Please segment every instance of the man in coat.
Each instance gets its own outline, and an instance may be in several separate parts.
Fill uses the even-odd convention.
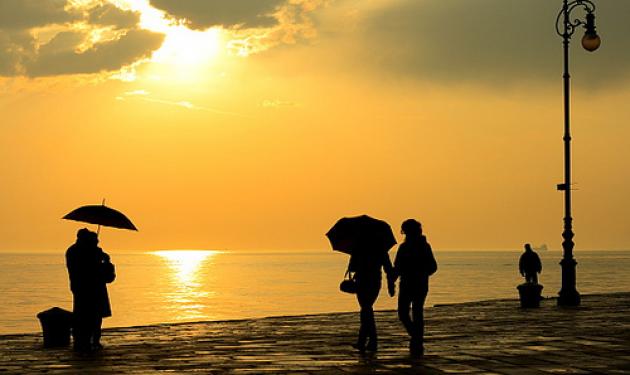
[[[519,270],[521,275],[525,277],[527,283],[538,284],[538,275],[542,270],[542,266],[541,261],[537,253],[533,251],[530,244],[525,244],[525,252],[521,256],[519,260]]]
[[[429,287],[429,277],[437,271],[437,264],[430,245],[423,234],[421,223],[413,219],[409,219],[402,222],[401,231],[405,236],[405,240],[399,247],[394,264],[394,281],[400,276],[398,303],[398,312],[399,318],[410,336],[410,342],[409,347],[411,355],[420,356],[424,354],[424,321],[423,310]]]
[[[106,284],[106,279],[103,273],[105,263],[109,263],[109,257],[98,245],[98,238],[96,233],[85,228],[78,231],[76,242],[66,251],[66,263],[68,270],[70,282],[70,288],[73,294],[73,326],[74,350],[85,352],[103,348],[100,342],[102,319],[111,316],[111,309]]]

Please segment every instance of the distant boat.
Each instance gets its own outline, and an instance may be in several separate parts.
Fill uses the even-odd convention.
[[[546,244],[541,244],[540,246],[536,247],[532,247],[533,250],[537,251],[541,251],[543,252],[548,250],[548,248]]]

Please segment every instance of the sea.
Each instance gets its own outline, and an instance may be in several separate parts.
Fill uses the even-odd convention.
[[[108,287],[114,316],[104,320],[104,327],[118,327],[194,321],[211,321],[336,312],[359,311],[355,296],[339,291],[339,284],[343,279],[348,260],[347,255],[329,250],[310,251],[234,251],[196,250],[162,250],[147,252],[109,253],[116,268],[118,278]],[[55,306],[69,310],[73,307],[63,253],[17,253],[0,253],[0,334],[32,333],[41,330],[36,314]],[[524,281],[517,270],[520,251],[434,251],[440,268],[431,279],[427,306],[493,299],[518,298],[517,285]],[[577,269],[577,289],[581,294],[630,291],[630,251],[576,251]],[[544,269],[538,281],[544,285],[543,296],[556,296],[560,288],[561,270],[561,251],[539,251]],[[383,288],[375,307],[380,310],[396,308],[396,299],[389,297]]]

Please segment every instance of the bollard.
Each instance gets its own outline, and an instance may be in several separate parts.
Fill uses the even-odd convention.
[[[522,308],[536,308],[540,306],[540,302],[542,298],[541,294],[543,287],[541,284],[524,283],[517,286],[519,292],[520,302]]]
[[[44,347],[48,348],[53,347],[59,347],[68,346],[70,343],[70,335],[72,324],[72,312],[56,307],[51,308],[51,309],[40,312],[37,316],[40,321],[42,327],[44,343]]]

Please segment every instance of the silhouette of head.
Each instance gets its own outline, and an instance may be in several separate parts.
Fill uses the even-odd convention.
[[[77,233],[77,243],[78,243],[95,246],[98,244],[98,240],[97,233],[91,231],[86,228],[81,228]]]
[[[414,219],[407,219],[402,223],[401,228],[401,232],[407,236],[418,236],[422,234],[422,228],[421,223]]]
[[[531,245],[528,243],[527,243],[523,246],[525,247],[525,251],[532,251]]]

